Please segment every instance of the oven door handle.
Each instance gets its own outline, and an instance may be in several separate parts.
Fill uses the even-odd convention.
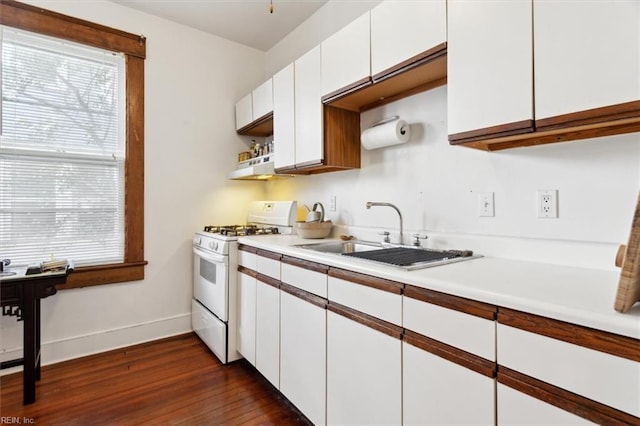
[[[213,263],[228,265],[228,256],[220,255],[213,253],[206,252],[193,246],[193,254],[203,259]]]

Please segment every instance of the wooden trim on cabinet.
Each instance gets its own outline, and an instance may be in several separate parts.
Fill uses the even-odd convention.
[[[327,101],[331,106],[360,113],[443,85],[447,83],[447,66],[446,43],[442,43],[430,49],[377,74],[372,77],[373,84],[366,85],[339,96],[335,96]]]
[[[538,380],[502,366],[498,365],[497,376],[497,382],[528,395],[598,424],[607,425],[640,425],[640,418],[555,386]]]
[[[535,126],[538,131],[555,130],[553,129],[573,127],[592,124],[640,117],[640,101],[629,102],[602,107],[541,119],[535,121]]]
[[[329,276],[345,280],[354,283],[374,288],[380,290],[396,294],[403,294],[403,292],[405,285],[401,283],[352,271],[331,267],[330,266],[328,273]]]
[[[238,250],[243,251],[247,251],[245,252],[256,254],[258,250],[256,247],[250,246],[243,244],[239,244],[238,246]]]
[[[342,88],[336,90],[325,95],[321,97],[322,103],[326,104],[331,103],[342,98],[365,88],[373,83],[371,77],[366,77],[361,79]]]
[[[257,249],[256,254],[259,256],[267,258],[274,260],[280,261],[282,257],[282,254],[265,250],[261,249]]]
[[[261,282],[270,286],[274,287],[278,289],[281,287],[281,281],[272,277],[260,273],[256,273],[256,277],[257,281]]]
[[[406,72],[414,68],[419,67],[427,63],[446,55],[447,53],[447,43],[443,42],[415,56],[397,64],[372,76],[373,83],[376,84],[393,77]]]
[[[404,291],[404,295],[407,297],[436,305],[493,321],[497,316],[498,308],[492,305],[468,299],[410,285],[406,283]]]
[[[237,271],[246,275],[256,278],[258,274],[257,272],[251,269],[241,265],[240,264],[237,268]]]
[[[636,339],[586,327],[557,320],[504,308],[498,308],[498,323],[559,340],[631,360],[640,363],[640,339]]]
[[[401,340],[403,335],[403,328],[396,325],[345,306],[332,301],[329,301],[326,308],[330,311],[345,317],[368,327],[397,339]]]
[[[146,40],[144,36],[133,34],[84,20],[72,17],[38,7],[11,0],[0,0],[0,24],[84,44],[125,54],[144,59],[146,55]],[[61,26],[59,21],[64,21],[65,25]]]
[[[237,130],[237,134],[251,136],[261,137],[265,137],[269,136],[273,134],[273,112],[270,112],[255,120],[243,127]]]
[[[289,294],[312,304],[323,309],[326,309],[328,304],[327,300],[321,297],[316,295],[300,289],[296,287],[285,283],[281,283],[280,289],[285,292]]]
[[[403,336],[404,342],[440,357],[490,378],[496,377],[496,363],[483,358],[476,355],[433,339],[412,331],[405,329]]]
[[[281,259],[281,262],[312,271],[321,273],[326,274],[328,273],[329,267],[325,265],[310,261],[300,259],[284,255]]]
[[[535,125],[532,119],[520,121],[468,131],[448,135],[449,144],[453,145],[464,144],[468,146],[471,142],[482,141],[489,139],[532,133],[535,131]]]

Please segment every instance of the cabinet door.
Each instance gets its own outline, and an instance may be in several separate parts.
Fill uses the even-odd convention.
[[[452,135],[480,129],[492,134],[492,127],[509,125],[508,127],[530,126],[533,119],[533,90],[532,7],[531,0],[513,1],[489,0],[484,1],[448,0],[447,86],[448,100],[448,134]]]
[[[587,425],[594,424],[585,419],[563,410],[555,406],[551,405],[498,383],[497,386],[497,425],[535,425],[539,426],[546,425],[552,426],[559,425]]]
[[[295,61],[295,76],[294,80],[295,94],[295,148],[297,165],[308,165],[321,163],[324,157],[323,136],[323,113],[320,86],[320,45],[316,47]]]
[[[403,342],[403,418],[404,424],[413,425],[433,425],[457,424],[494,425],[495,399],[494,379],[483,375],[432,354],[419,348]],[[461,401],[464,402],[461,410]]]
[[[255,365],[258,370],[266,378],[277,388],[279,388],[280,364],[280,298],[280,290],[257,279],[256,300],[256,334]]]
[[[257,120],[273,111],[273,92],[272,79],[269,79],[252,91],[252,101],[253,121]]]
[[[275,151],[274,166],[276,169],[292,167],[295,165],[295,105],[294,82],[294,64],[292,63],[277,73],[273,77],[273,98],[274,120],[274,147]]]
[[[281,290],[281,373],[280,390],[300,411],[316,425],[325,424],[326,378],[326,337],[327,333],[326,316],[326,309],[319,307]]]
[[[638,417],[640,417],[640,362],[606,353],[502,324],[497,324],[497,359],[501,365],[542,381]],[[532,316],[531,322],[536,321]]]
[[[568,113],[633,101],[640,99],[640,4],[637,0],[553,1],[534,0],[535,89],[536,118],[540,119]]]
[[[236,131],[244,127],[249,124],[253,121],[253,116],[252,95],[251,93],[246,96],[236,103],[235,109],[236,121]]]
[[[255,355],[256,345],[256,278],[237,271],[237,276],[238,280],[237,285],[237,348],[238,352],[244,356],[251,364],[255,366],[256,359]]]
[[[381,332],[328,310],[327,347],[327,424],[356,425],[371,425],[375,424],[394,425],[401,425],[401,397],[402,393],[401,376],[401,341]]]
[[[367,12],[322,42],[321,47],[322,55],[321,67],[322,95],[327,95],[333,93],[364,79],[368,79],[371,75],[370,56],[370,13]]]
[[[373,76],[384,71],[437,45],[446,42],[446,0],[416,1],[396,1],[386,0],[371,10],[371,72]]]

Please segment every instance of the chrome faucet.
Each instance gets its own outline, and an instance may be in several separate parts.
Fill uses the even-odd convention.
[[[399,216],[399,235],[400,243],[402,246],[403,242],[403,220],[402,215],[399,209],[394,205],[390,203],[382,202],[367,202],[366,204],[366,208],[369,209],[373,206],[386,206],[395,209]]]

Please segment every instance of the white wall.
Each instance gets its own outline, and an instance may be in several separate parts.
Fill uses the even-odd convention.
[[[263,197],[264,186],[243,182],[230,182],[225,177],[245,145],[235,133],[233,104],[262,81],[265,56],[262,52],[106,1],[29,1],[45,8],[148,37],[145,64],[145,258],[149,261],[143,281],[61,291],[55,296],[42,301],[43,362],[47,363],[183,332],[190,331],[190,300],[192,292],[192,269],[191,238],[195,231],[212,222],[236,222],[239,215],[244,215],[249,201]],[[13,359],[21,345],[22,324],[9,317],[1,317],[2,359]]]
[[[411,142],[403,145],[362,152],[362,167],[358,170],[300,177],[268,183],[269,198],[292,198],[309,205],[318,200],[328,207],[330,194],[337,197],[337,211],[328,213],[335,223],[352,226],[345,231],[360,237],[379,239],[374,231],[390,230],[397,237],[398,217],[392,209],[376,207],[368,211],[365,206],[366,201],[383,201],[395,203],[403,212],[406,237],[417,231],[429,235],[428,245],[435,247],[459,244],[483,254],[609,269],[613,269],[617,245],[627,242],[640,184],[640,135],[634,134],[488,153],[447,144],[446,87],[441,87],[361,114],[361,128],[365,129],[373,123],[389,116],[398,115],[412,125]],[[317,29],[324,27],[321,20],[329,18],[324,8],[266,54],[269,60],[288,63],[294,60],[291,43],[304,44],[295,51],[307,51],[316,41]],[[545,189],[559,189],[559,219],[536,219],[535,191]],[[495,192],[495,218],[477,217],[477,192]]]

